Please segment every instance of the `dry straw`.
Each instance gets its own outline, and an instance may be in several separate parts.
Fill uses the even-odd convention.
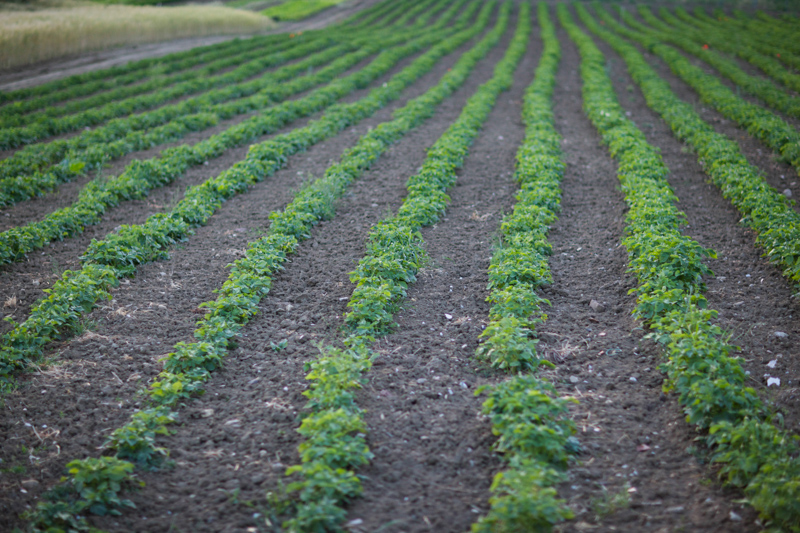
[[[181,38],[216,35],[254,33],[275,26],[271,20],[259,14],[215,5],[194,5],[171,7],[83,4],[68,4],[63,7],[52,7],[33,11],[13,10],[0,10],[0,69],[9,69],[32,64],[37,62],[115,46],[148,43]]]

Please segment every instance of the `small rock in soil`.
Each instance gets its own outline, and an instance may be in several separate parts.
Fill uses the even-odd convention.
[[[733,511],[730,511],[729,515],[731,520],[734,521],[741,521],[742,519],[742,517],[740,515]]]
[[[572,375],[574,376],[570,376],[569,379],[571,383],[576,383],[580,382],[580,378],[576,376]]]
[[[788,334],[784,332],[780,331],[777,331],[774,333],[775,337],[782,338],[788,338]]]
[[[596,300],[592,299],[589,305],[595,311],[599,313],[599,312],[603,312],[605,311],[605,307],[603,304]]]
[[[783,195],[788,198],[791,198],[792,196],[792,192],[790,189],[786,189],[783,191]]]
[[[31,489],[35,488],[39,485],[39,481],[38,481],[34,479],[29,479],[21,482],[22,486],[27,489]]]

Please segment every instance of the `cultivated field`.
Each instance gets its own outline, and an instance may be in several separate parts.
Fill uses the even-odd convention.
[[[386,0],[324,29],[238,39],[0,94],[0,342],[0,529],[30,531],[464,532],[593,531],[800,532],[799,355],[800,214],[792,197],[800,192],[800,19],[791,15],[696,9],[468,0]]]

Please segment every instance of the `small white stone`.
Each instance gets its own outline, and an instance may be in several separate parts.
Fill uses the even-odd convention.
[[[782,338],[788,338],[788,334],[784,332],[780,331],[777,331],[774,333],[775,337]]]
[[[769,377],[767,380],[767,386],[775,385],[776,386],[780,386],[780,378],[773,377]]]

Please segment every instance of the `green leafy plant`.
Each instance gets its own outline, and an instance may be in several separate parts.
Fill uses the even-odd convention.
[[[455,182],[455,171],[466,155],[470,144],[492,107],[499,93],[510,85],[514,70],[525,50],[531,23],[522,15],[510,46],[491,79],[471,97],[458,119],[431,148],[419,174],[409,179],[407,196],[397,214],[375,226],[368,237],[367,253],[350,277],[357,285],[348,304],[350,310],[345,317],[346,335],[343,350],[323,346],[321,357],[306,367],[311,385],[305,393],[311,413],[305,416],[299,431],[306,439],[300,448],[301,464],[291,467],[286,474],[297,474],[301,477],[288,488],[298,494],[299,501],[292,518],[283,523],[290,530],[307,531],[336,529],[346,515],[340,505],[361,494],[361,482],[351,470],[368,462],[372,456],[365,442],[363,414],[355,404],[354,391],[360,387],[362,374],[369,370],[371,355],[368,345],[378,336],[387,333],[393,325],[392,316],[425,259],[419,228],[436,222],[448,199],[444,191]],[[349,167],[367,166],[377,154],[412,127],[431,115],[437,104],[463,83],[474,66],[500,39],[507,25],[510,4],[502,6],[497,24],[473,49],[466,53],[435,87],[394,113],[394,120],[380,125],[362,138],[356,148],[346,154],[340,168],[330,167],[324,179],[332,179]],[[478,17],[486,25],[493,3],[486,3]],[[343,163],[352,156],[352,163]]]
[[[165,257],[168,247],[189,235],[194,227],[204,224],[226,199],[246,191],[249,186],[264,179],[285,165],[289,157],[365,118],[400,96],[400,91],[433,67],[438,59],[475,35],[477,25],[453,34],[432,32],[413,39],[408,43],[382,52],[368,65],[355,73],[290,103],[297,114],[307,114],[326,107],[339,98],[367,84],[388,70],[400,60],[435,43],[441,43],[417,59],[383,86],[375,89],[366,97],[353,103],[331,106],[321,120],[252,146],[246,158],[218,176],[187,190],[183,198],[170,213],[153,215],[140,225],[124,226],[101,241],[93,240],[82,259],[85,265],[79,273],[69,272],[50,289],[49,296],[33,307],[27,320],[3,336],[0,352],[0,379],[7,379],[41,353],[42,347],[64,330],[64,326],[92,308],[97,299],[109,297],[108,289],[122,277],[132,275],[138,265]],[[298,223],[305,232],[296,236],[302,238],[315,221],[314,213],[302,214],[291,208],[273,221],[273,226]],[[345,176],[339,187],[347,184],[350,175],[368,167],[370,160],[364,148],[352,156],[355,166],[335,169]],[[318,207],[326,205],[315,194],[330,195],[329,185],[321,184],[305,192],[300,202],[315,202]],[[466,10],[460,21],[452,31],[456,31],[466,24],[474,10]],[[171,391],[164,390],[165,397],[179,399],[182,392],[173,387]],[[398,134],[396,126],[392,131],[381,130],[387,140]],[[421,120],[426,114],[414,108],[414,114],[406,117]],[[290,115],[288,107],[277,119],[283,123]],[[214,332],[231,338],[236,330]],[[182,150],[176,148],[176,157]]]
[[[271,349],[275,352],[279,352],[285,349],[288,345],[288,339],[283,339],[277,343],[271,341],[270,344]]]
[[[31,520],[31,525],[35,531],[91,531],[82,514],[88,513],[99,515],[120,515],[120,508],[135,508],[134,502],[120,497],[120,493],[123,489],[143,485],[134,478],[132,464],[112,457],[102,457],[71,461],[67,464],[68,482],[48,491],[37,505],[36,509],[26,516]]]
[[[507,468],[496,475],[491,486],[490,512],[471,527],[473,532],[518,531],[548,531],[557,523],[573,517],[573,512],[557,496],[556,485],[565,479],[564,471],[571,456],[581,448],[574,436],[575,428],[567,413],[568,400],[558,398],[552,385],[535,375],[522,373],[553,364],[537,356],[535,330],[547,318],[540,306],[550,303],[535,292],[552,281],[548,261],[552,249],[546,237],[550,224],[556,220],[560,204],[560,183],[564,168],[559,136],[554,127],[552,100],[556,72],[560,58],[560,47],[545,3],[539,3],[538,12],[544,49],[532,83],[526,91],[523,109],[526,136],[517,152],[516,180],[521,184],[513,211],[503,219],[500,228],[501,241],[496,247],[489,267],[490,323],[481,334],[477,357],[500,369],[520,373],[502,384],[480,387],[476,394],[486,393],[482,411],[491,418],[493,432],[498,438],[494,447],[508,463]]]
[[[602,495],[592,500],[591,505],[596,520],[599,521],[605,517],[630,506],[630,495],[628,491],[630,485],[626,483],[618,492],[611,492],[604,486],[601,487],[602,491]]]
[[[648,322],[655,339],[664,345],[668,360],[663,366],[669,377],[668,390],[677,392],[688,421],[707,431],[706,441],[712,448],[712,461],[723,464],[720,475],[729,483],[740,487],[768,525],[797,532],[800,521],[797,504],[800,493],[800,461],[797,440],[774,426],[771,413],[752,388],[746,386],[746,375],[719,327],[713,324],[717,312],[707,309],[698,262],[705,253],[685,236],[686,246],[674,248],[693,264],[688,278],[675,271],[673,253],[664,254],[658,240],[646,235],[677,235],[682,216],[673,205],[674,198],[665,181],[666,170],[655,149],[646,143],[637,128],[627,119],[613,96],[613,88],[601,68],[602,55],[590,39],[573,25],[566,10],[561,10],[562,21],[581,52],[587,113],[620,163],[619,177],[630,208],[627,244],[634,274],[639,278],[637,314]],[[735,143],[716,133],[684,102],[678,99],[633,46],[597,24],[583,6],[576,8],[585,25],[621,53],[635,81],[641,86],[649,105],[664,117],[675,133],[696,149],[712,179],[745,214],[745,224],[763,231],[758,238],[782,239],[794,232],[794,212],[743,159]],[[777,240],[778,255],[795,244]],[[604,22],[615,28],[608,17]],[[645,261],[636,260],[649,255]]]
[[[166,450],[155,445],[155,437],[165,432],[168,424],[175,420],[175,414],[168,409],[203,391],[203,384],[220,364],[231,340],[258,310],[258,302],[269,290],[272,275],[281,270],[287,256],[295,251],[299,241],[307,238],[314,224],[333,213],[333,203],[360,174],[397,139],[433,114],[435,107],[463,83],[474,66],[499,39],[502,31],[496,30],[458,63],[441,83],[396,112],[394,120],[370,131],[318,180],[301,190],[283,212],[274,214],[268,233],[249,245],[245,255],[231,265],[231,273],[215,300],[201,305],[208,310],[195,331],[196,343],[177,343],[176,351],[164,357],[164,369],[152,383],[147,393],[151,408],[135,413],[128,424],[113,433],[106,446],[150,468],[166,456]],[[368,460],[370,456],[363,439],[363,422],[347,389],[360,386],[360,374],[370,367],[369,357],[362,352],[349,360],[333,352],[331,360],[322,359],[309,364],[310,375],[319,375],[318,383],[324,383],[306,392],[311,406],[333,406],[334,415],[326,411],[304,423],[308,438],[303,447],[303,455],[307,460],[298,471],[302,480],[290,485],[304,503],[296,507],[292,520],[300,527],[332,527],[342,521],[345,512],[331,494],[350,499],[361,492],[360,480],[344,467],[330,468],[325,461],[351,464]],[[337,131],[355,117],[363,117],[398,97],[401,89],[432,68],[438,60],[481,33],[490,19],[494,5],[472,1],[459,18],[458,28],[463,27],[480,8],[478,20],[473,25],[444,39],[360,102],[339,107],[338,112],[327,118],[336,126],[322,122],[323,131]],[[57,511],[67,514],[65,519],[80,520],[75,514],[80,507],[61,507]],[[442,17],[450,17],[465,5],[460,1],[449,8]],[[35,523],[54,509],[37,510],[31,517]],[[347,443],[336,448],[339,437]],[[336,376],[325,373],[334,368]],[[507,22],[508,8],[504,8],[505,18]]]

